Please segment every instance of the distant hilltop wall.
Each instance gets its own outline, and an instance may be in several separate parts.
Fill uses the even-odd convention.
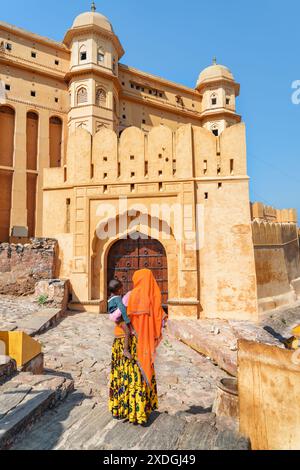
[[[254,247],[257,282],[259,305],[261,311],[271,309],[294,301],[300,297],[300,267],[299,244],[299,233],[297,225],[297,211],[294,209],[287,209],[279,210],[261,203],[251,204],[252,226],[252,231]]]

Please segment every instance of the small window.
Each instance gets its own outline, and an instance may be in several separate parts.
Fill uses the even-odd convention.
[[[161,169],[158,173],[159,176],[162,176],[163,173]]]
[[[218,129],[214,129],[213,131],[212,129],[212,133],[216,136],[219,136],[219,130]]]
[[[10,91],[11,90],[11,86],[8,84],[5,85],[5,90],[8,91]]]
[[[133,184],[131,184],[131,192],[134,192],[135,190],[135,185]]]
[[[6,43],[5,48],[6,50],[11,51],[12,49],[12,44],[10,43]]]
[[[37,55],[36,52],[31,52],[31,56],[32,58],[36,58]]]
[[[135,172],[131,172],[131,177],[135,177]]]
[[[218,189],[221,189],[222,187],[222,183],[218,183]]]
[[[230,162],[230,173],[231,175],[234,174],[234,159],[231,159]]]
[[[208,192],[205,192],[204,195],[204,199],[206,199],[207,201],[208,197]]]
[[[136,87],[137,90],[140,90],[140,86],[138,84]]]
[[[107,179],[108,174],[106,173],[105,172],[103,176],[105,180],[106,179]]]
[[[106,156],[104,156],[103,159],[104,162],[107,162],[108,161],[108,157]]]
[[[212,105],[216,105],[217,103],[217,98],[212,98],[211,103]]]
[[[108,186],[106,185],[104,185],[103,190],[104,193],[107,193],[108,191]]]
[[[152,94],[152,90],[149,90],[149,94],[153,95]]]
[[[144,118],[142,121],[143,124],[146,124],[146,120]]]
[[[141,87],[141,91],[144,92],[145,91],[144,87]]]
[[[59,60],[55,60],[55,65],[59,65]]]
[[[122,82],[122,86],[125,86],[125,82]]]
[[[87,90],[85,87],[81,87],[77,92],[77,104],[81,104],[84,103],[88,101],[88,97]]]
[[[35,91],[31,91],[31,95],[32,97],[36,97],[36,92]]]
[[[131,155],[130,158],[130,160],[134,160],[135,159],[134,155]]]
[[[55,98],[55,103],[58,103],[59,101],[59,100],[56,96]]]
[[[208,163],[207,160],[204,160],[203,169],[203,173],[206,174],[207,172],[208,167]]]
[[[87,52],[85,51],[81,52],[80,53],[80,60],[83,61],[87,59]]]
[[[131,83],[131,88],[133,89],[134,88],[134,84]]]
[[[126,119],[126,115],[123,115],[122,118],[125,119]]]

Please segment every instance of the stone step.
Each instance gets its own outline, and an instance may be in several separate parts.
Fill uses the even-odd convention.
[[[269,333],[262,325],[246,322],[219,320],[192,320],[183,318],[181,319],[173,319],[168,321],[168,332],[174,337],[178,339],[198,352],[208,357],[222,369],[233,376],[237,376],[237,352],[239,339],[246,339],[276,346],[283,348],[284,346],[280,341]]]
[[[73,390],[73,381],[61,376],[47,375],[33,375],[29,373],[21,373],[0,387],[0,449],[4,449],[9,448],[19,435],[31,427],[34,422],[48,409],[53,407],[65,398],[68,393]]]
[[[204,414],[196,421],[188,422],[183,415],[171,415],[157,412],[153,413],[147,426],[136,426],[126,422],[113,420],[108,410],[107,403],[100,404],[80,391],[75,391],[58,408],[46,412],[43,416],[33,427],[30,432],[20,438],[11,449],[16,450],[178,450],[244,450],[249,449],[249,441],[233,431],[229,430],[218,430],[211,413]]]
[[[23,331],[32,337],[43,333],[49,329],[57,324],[59,320],[63,315],[62,310],[57,308],[50,308],[48,309],[43,309],[39,311],[26,316],[23,320],[19,320],[16,327],[16,330]]]

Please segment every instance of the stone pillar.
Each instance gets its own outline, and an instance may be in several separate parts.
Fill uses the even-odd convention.
[[[25,106],[20,105],[16,108],[15,125],[15,139],[14,162],[14,171],[12,187],[12,197],[11,220],[11,225],[10,229],[14,226],[20,226],[27,227],[27,197],[26,188],[27,184],[26,179],[26,115],[27,111]]]
[[[36,212],[36,236],[40,237],[44,234],[42,233],[43,215],[43,169],[49,167],[49,115],[48,111],[44,110],[40,110],[39,118],[40,122],[39,132],[38,155],[38,170],[37,189]]]

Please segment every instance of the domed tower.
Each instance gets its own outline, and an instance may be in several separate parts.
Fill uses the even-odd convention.
[[[239,96],[240,86],[235,80],[233,75],[227,67],[217,64],[215,58],[213,64],[202,71],[199,76],[196,87],[202,96],[202,113],[203,127],[213,132],[216,136],[220,135],[225,128],[242,121],[241,118],[236,112],[236,97]]]
[[[118,126],[119,92],[118,69],[119,59],[125,54],[121,44],[110,22],[105,16],[97,12],[93,1],[91,11],[83,13],[76,17],[72,26],[65,35],[64,42],[71,50],[70,70],[66,77],[69,84],[70,107],[69,116],[69,128],[71,132],[77,127],[81,127],[87,130],[93,135],[103,126],[116,130]]]

